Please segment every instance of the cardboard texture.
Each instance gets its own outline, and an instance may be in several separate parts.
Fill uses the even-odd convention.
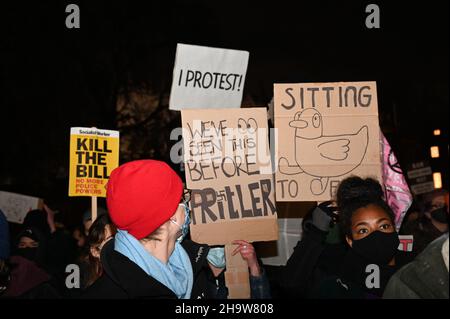
[[[195,108],[199,109],[216,108],[239,108],[241,105],[249,54],[247,51],[242,51],[183,44],[178,44],[177,49],[169,104],[169,108],[173,110],[190,109]]]
[[[43,209],[43,200],[39,198],[35,197],[18,194],[4,191],[0,191],[0,208],[3,212],[9,222],[22,224],[27,213],[32,210],[37,209]]]
[[[373,177],[381,181],[381,170],[376,82],[341,82],[332,83],[274,84],[275,126],[277,130],[276,157],[277,170],[276,175],[276,201],[323,201],[332,199],[340,181],[351,175],[366,177]]]
[[[106,187],[110,174],[119,164],[119,131],[103,130],[92,128],[88,128],[76,127],[71,129],[70,146],[70,165],[69,188],[69,196],[89,196],[106,197]]]
[[[191,236],[194,241],[214,245],[226,245],[234,240],[261,241],[276,240],[278,236],[274,180],[271,168],[270,153],[268,143],[267,117],[265,108],[247,108],[243,109],[213,110],[182,110],[182,116],[185,169],[187,188],[191,189],[190,207],[192,211]]]
[[[233,256],[232,253],[236,249],[237,245],[225,245],[226,268],[225,275],[225,282],[228,289],[228,299],[249,299],[251,296],[248,266],[246,262],[239,253]]]

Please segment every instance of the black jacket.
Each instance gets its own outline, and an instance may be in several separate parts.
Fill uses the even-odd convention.
[[[432,223],[429,219],[424,216],[408,223],[404,225],[401,230],[401,234],[408,235],[413,235],[414,240],[413,247],[413,252],[416,257],[419,254],[433,241],[443,235]]]
[[[347,250],[344,244],[327,245],[325,242],[327,233],[320,230],[311,224],[310,227],[304,231],[302,239],[297,244],[292,255],[287,262],[286,266],[282,266],[277,272],[280,287],[276,288],[280,291],[278,298],[308,298],[315,285],[334,271],[340,264]]]
[[[380,267],[380,288],[368,290],[365,286],[365,280],[368,274],[365,272],[368,262],[355,254],[345,243],[331,244],[326,243],[327,232],[324,232],[312,225],[304,232],[303,238],[299,241],[285,267],[281,267],[279,276],[282,293],[281,297],[294,298],[380,298],[388,281],[395,271],[412,260],[413,254],[400,251],[396,252],[396,266],[390,267]]]
[[[137,298],[150,299],[176,299],[177,297],[171,290],[152,277],[148,275],[137,265],[125,256],[114,250],[114,240],[110,240],[102,249],[101,258],[103,269],[103,273],[101,277],[85,291],[81,298],[94,299],[133,299]],[[193,287],[191,295],[191,299],[208,298],[206,272],[207,262],[206,257],[209,250],[208,245],[201,245],[185,239],[182,244],[190,258],[193,269],[194,279]]]
[[[1,298],[22,299],[59,299],[60,297],[53,279],[45,270],[41,268],[34,262],[20,256],[11,256],[9,262],[11,269],[9,275],[8,273],[9,280],[6,291],[1,296]]]

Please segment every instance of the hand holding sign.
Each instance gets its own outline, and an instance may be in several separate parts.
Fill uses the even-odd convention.
[[[253,245],[250,243],[246,241],[242,240],[236,240],[232,242],[234,245],[238,245],[238,247],[234,250],[232,254],[233,256],[237,254],[239,252],[244,260],[246,261],[250,270],[250,274],[254,277],[259,277],[261,274],[261,270],[258,262],[256,253]]]
[[[312,215],[312,219],[306,221],[306,224],[311,224],[321,231],[328,232],[332,224],[336,224],[338,217],[338,211],[337,206],[336,208],[330,200],[325,202],[321,203],[313,210]]]
[[[43,208],[45,212],[46,210],[47,216],[47,222],[50,228],[51,233],[54,233],[56,230],[56,228],[54,220],[55,212],[51,209],[44,203]]]

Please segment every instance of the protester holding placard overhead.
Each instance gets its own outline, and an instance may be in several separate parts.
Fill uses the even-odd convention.
[[[269,241],[278,239],[278,228],[275,198],[275,188],[268,142],[268,131],[266,110],[262,108],[246,108],[233,110],[182,110],[184,159],[187,187],[192,190],[190,203],[192,210],[191,236],[194,241],[214,246],[225,246],[226,270],[224,277],[226,282],[227,292],[215,294],[233,299],[238,298],[247,299],[251,297],[251,285],[252,277],[249,273],[248,261],[233,253],[232,240],[244,240],[248,242]],[[213,270],[216,274],[211,280],[215,281],[220,270]],[[222,285],[213,285],[215,290]]]
[[[342,232],[349,247],[336,274],[322,281],[317,292],[319,297],[333,297],[380,298],[390,277],[402,266],[411,260],[413,256],[409,253],[398,250],[399,240],[395,227],[395,216],[392,210],[383,199],[384,194],[381,185],[376,181],[370,178],[350,177],[341,183],[337,191],[337,203],[340,210],[340,224]]]
[[[208,246],[199,245],[187,240],[183,240],[187,233],[190,219],[188,207],[183,200],[183,185],[181,179],[166,163],[154,160],[140,160],[127,163],[112,171],[107,188],[107,204],[111,219],[117,227],[118,231],[114,238],[104,245],[101,254],[101,260],[104,270],[102,276],[86,291],[83,298],[165,298],[194,299],[207,297],[205,266],[207,267],[206,256],[208,252]]]
[[[284,287],[288,287],[290,292],[301,291],[308,297],[321,298],[380,298],[389,279],[397,270],[412,259],[412,254],[398,250],[399,240],[395,227],[395,217],[391,209],[383,199],[383,193],[381,185],[376,181],[370,178],[350,177],[341,182],[337,191],[337,202],[339,209],[340,228],[347,244],[347,248],[338,250],[334,246],[332,254],[324,242],[329,229],[328,223],[321,222],[327,218],[313,218],[310,232],[305,234],[305,238],[298,244],[286,267],[284,277]],[[322,207],[319,211],[330,213],[321,216],[332,215],[330,206]],[[325,255],[328,259],[328,265],[323,264]],[[297,282],[289,284],[289,279]],[[328,222],[332,220],[329,216]]]

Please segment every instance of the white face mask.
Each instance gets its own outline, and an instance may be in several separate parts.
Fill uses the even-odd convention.
[[[169,220],[173,223],[179,227],[180,227],[181,233],[181,234],[177,239],[178,242],[181,243],[189,231],[190,219],[190,213],[188,205],[184,203],[180,203],[179,206],[182,206],[184,209],[185,215],[185,219],[183,225],[178,224],[177,222],[171,219]]]
[[[225,252],[224,247],[215,247],[210,249],[207,256],[208,263],[209,261],[214,267],[219,268],[225,268],[226,266]]]

